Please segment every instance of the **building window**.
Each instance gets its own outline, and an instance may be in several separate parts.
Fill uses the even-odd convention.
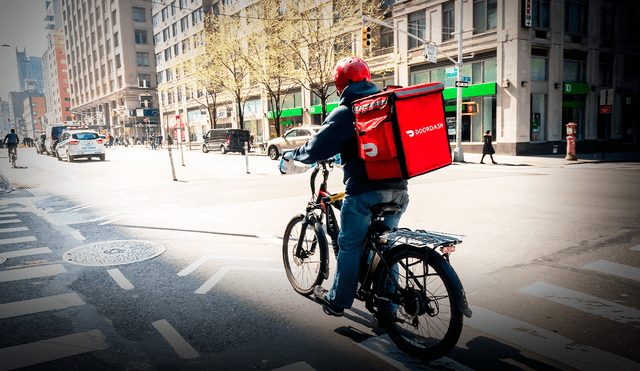
[[[168,82],[173,80],[173,76],[172,71],[171,69],[167,69],[165,72],[166,76],[166,81]]]
[[[180,0],[180,10],[185,9],[187,6],[187,0]]]
[[[169,16],[168,11],[168,7],[165,7],[162,11],[162,21],[164,22]]]
[[[203,20],[203,12],[202,8],[199,8],[192,13],[192,22],[194,26]]]
[[[612,47],[614,38],[614,8],[613,3],[607,2],[602,2],[601,5],[601,15],[600,13],[601,21],[600,30],[601,42],[603,47]]]
[[[531,81],[547,81],[547,58],[537,58],[531,57]]]
[[[586,4],[580,1],[568,0],[565,3],[565,33],[578,36],[587,36],[588,16],[588,9]]]
[[[112,13],[112,24],[114,27],[117,23],[117,12],[115,9]]]
[[[136,53],[137,57],[137,65],[140,66],[149,66],[149,53],[145,52],[138,52]]]
[[[155,64],[156,66],[160,65],[163,61],[162,57],[162,53],[159,53],[155,54]]]
[[[145,13],[145,8],[133,7],[133,21],[135,22],[139,22],[143,23],[146,22]],[[154,25],[156,25],[157,21],[157,17],[154,17]]]
[[[157,84],[162,84],[164,82],[163,79],[164,74],[163,72],[159,72],[155,74],[157,75],[156,76]]]
[[[473,25],[474,29],[473,33],[476,34],[483,33],[497,28],[497,0],[475,0],[473,6]]]
[[[155,45],[157,45],[161,43],[162,41],[162,34],[160,33],[154,35],[154,41]]]
[[[178,33],[178,26],[177,22],[173,24],[172,25],[173,37],[177,37]]]
[[[455,31],[455,1],[450,1],[444,4],[443,3],[442,14],[442,40],[443,42],[453,38],[455,36],[451,34]]]
[[[120,54],[119,54],[115,56],[115,60],[116,68],[117,69],[121,68],[121,61]]]
[[[165,42],[169,40],[171,36],[170,29],[169,27],[168,27],[163,30],[163,41],[165,41]]]
[[[167,61],[171,60],[172,57],[171,52],[171,48],[168,48],[164,50],[164,60]]]
[[[190,44],[189,39],[186,39],[182,41],[182,52],[183,54],[189,51],[190,49]]]
[[[173,1],[170,6],[171,8],[171,15],[175,15],[176,11],[176,1]]]
[[[118,32],[115,32],[113,36],[114,45],[114,49],[115,48],[119,46],[119,36]]]
[[[139,74],[138,77],[138,86],[144,88],[149,88],[151,87],[150,82],[151,75],[147,74]]]
[[[159,21],[159,14],[157,14],[152,16],[152,24],[154,27],[158,25]]]
[[[185,17],[180,20],[181,25],[181,31],[184,32],[189,28],[188,16]]]
[[[174,50],[174,55],[176,56],[180,55],[180,43],[178,43],[173,46]]]
[[[546,94],[531,94],[531,124],[530,141],[534,142],[546,140]]]
[[[138,44],[147,44],[147,31],[143,30],[135,30],[135,43]]]
[[[532,19],[532,26],[535,28],[550,29],[550,0],[533,0]]]
[[[152,102],[152,96],[145,95],[141,95],[140,98],[140,104],[141,108],[151,108]]]
[[[426,16],[424,11],[417,11],[419,12],[410,13],[408,17],[408,32],[411,34],[416,36],[421,39],[424,39],[425,35],[426,20]],[[423,45],[423,43],[412,37],[408,37],[408,48],[411,49],[416,48]]]
[[[584,82],[585,74],[585,63],[580,61],[575,61],[565,60],[563,64],[563,81],[576,82]]]

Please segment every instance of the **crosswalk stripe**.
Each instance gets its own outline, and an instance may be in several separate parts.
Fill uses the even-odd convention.
[[[15,214],[0,214],[0,218],[11,217],[17,217],[17,215]]]
[[[1,349],[0,350],[0,370],[11,370],[34,365],[58,359],[94,351],[107,349],[108,347],[105,341],[105,337],[101,331],[97,330],[93,330],[87,332],[74,334]]]
[[[284,272],[284,268],[267,268],[244,266],[224,266],[217,272],[198,289],[194,292],[197,294],[206,294],[210,290],[228,273],[233,270],[246,271],[251,271],[274,272]]]
[[[73,293],[65,294],[16,302],[0,304],[0,318],[8,318],[47,311],[64,309],[75,306],[80,306],[85,304],[77,294]]]
[[[10,228],[0,228],[0,233],[6,233],[23,231],[27,231],[29,229],[26,227],[14,227]]]
[[[640,281],[640,268],[630,266],[617,263],[611,262],[604,260],[599,260],[599,261],[589,264],[583,266],[583,268],[591,269],[600,272],[614,275],[638,281]]]
[[[29,242],[33,242],[38,240],[35,236],[25,236],[27,237],[23,237],[9,238],[0,240],[0,245],[5,245],[18,243]]]
[[[632,322],[640,322],[640,310],[633,308],[626,307],[622,305],[593,296],[542,282],[538,282],[522,289],[518,291],[525,293],[561,304],[589,313],[623,323]]]
[[[627,359],[590,346],[586,346],[575,343],[571,340],[551,331],[491,311],[477,306],[470,306],[473,313],[472,319],[465,319],[465,324],[471,327],[534,352],[581,370],[636,370],[640,369],[640,364]]]
[[[48,253],[52,253],[52,249],[51,251],[48,247],[44,247],[40,248],[36,248],[19,250],[7,252],[0,253],[0,256],[9,259],[7,258],[12,258],[24,256],[34,255]]]
[[[181,276],[185,276],[191,273],[195,270],[200,266],[205,263],[209,260],[215,259],[220,260],[231,260],[254,261],[263,261],[268,262],[273,260],[273,258],[265,257],[253,257],[235,256],[213,255],[205,255],[181,271],[176,275]]]
[[[24,268],[7,271],[0,272],[0,282],[7,282],[25,279],[37,278],[51,276],[67,272],[62,264],[55,264],[52,265]]]
[[[111,269],[106,271],[109,273],[109,274],[116,282],[121,288],[126,290],[130,290],[134,288],[133,284],[123,275],[119,269]]]
[[[10,219],[8,220],[0,220],[0,224],[6,224],[19,223],[22,221],[18,219]]]
[[[186,341],[184,339],[165,319],[151,323],[161,334],[174,349],[180,358],[187,359],[191,359],[195,358],[200,357],[199,353]]]

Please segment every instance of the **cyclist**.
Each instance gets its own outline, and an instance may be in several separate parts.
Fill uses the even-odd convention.
[[[8,148],[8,152],[9,162],[11,162],[11,153],[14,152],[17,160],[17,149],[19,142],[19,138],[17,134],[15,133],[15,129],[12,128],[8,134],[4,137],[3,143],[6,143]]]
[[[314,287],[314,295],[317,302],[323,305],[324,312],[336,316],[342,316],[345,309],[349,309],[354,301],[359,277],[359,264],[367,232],[372,218],[371,209],[375,204],[393,202],[402,206],[402,212],[386,218],[385,225],[393,229],[397,227],[400,218],[406,209],[409,200],[406,180],[368,180],[364,162],[359,158],[356,134],[354,128],[355,116],[352,110],[352,101],[380,92],[370,80],[370,70],[365,61],[358,57],[348,57],[339,61],[335,66],[333,76],[340,99],[339,106],[328,115],[319,131],[304,145],[284,154],[281,171],[292,168],[288,162],[294,160],[308,164],[340,154],[344,176],[345,191],[346,195],[341,210],[341,228],[338,240],[340,248],[337,260],[337,267],[332,288],[328,291],[319,286]]]

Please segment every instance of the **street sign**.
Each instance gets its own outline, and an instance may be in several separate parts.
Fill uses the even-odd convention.
[[[456,81],[455,84],[456,87],[465,88],[469,86],[469,82],[463,81]]]
[[[458,74],[458,67],[448,67],[450,68],[445,68],[446,76],[448,78],[457,78]]]
[[[471,82],[471,77],[469,76],[463,76],[462,79],[462,81],[467,82]]]
[[[437,56],[436,45],[426,43],[424,47],[424,56],[427,62],[437,63]]]
[[[603,114],[610,114],[611,112],[611,106],[601,106],[600,109],[600,113]]]

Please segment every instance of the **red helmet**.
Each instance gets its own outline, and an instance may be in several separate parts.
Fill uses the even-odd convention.
[[[344,58],[337,63],[334,69],[334,73],[333,75],[337,90],[341,94],[344,89],[351,83],[367,80],[370,81],[371,77],[369,67],[364,60],[356,56],[352,56]]]

